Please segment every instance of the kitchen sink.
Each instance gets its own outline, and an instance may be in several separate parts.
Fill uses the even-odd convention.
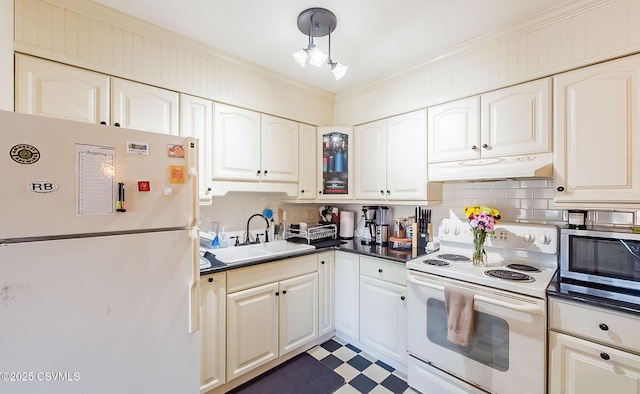
[[[239,246],[220,249],[209,249],[208,251],[213,254],[217,260],[228,265],[241,263],[276,257],[284,257],[297,254],[309,250],[316,249],[312,245],[300,244],[288,242],[284,240],[279,240],[266,243]]]

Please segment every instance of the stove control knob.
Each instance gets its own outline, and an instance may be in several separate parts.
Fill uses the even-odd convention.
[[[530,244],[534,242],[535,241],[535,237],[530,233],[528,233],[524,235],[523,234],[522,238],[525,243]]]
[[[543,234],[538,237],[538,242],[544,245],[546,245],[550,243],[550,238],[545,234]]]
[[[458,235],[460,233],[460,229],[457,227],[455,227],[453,233],[454,235]]]
[[[450,231],[448,227],[447,226],[443,226],[443,232],[444,234],[448,234]]]

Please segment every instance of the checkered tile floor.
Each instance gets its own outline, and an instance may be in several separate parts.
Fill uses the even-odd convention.
[[[307,352],[340,375],[345,379],[346,384],[334,392],[334,394],[348,394],[369,393],[376,394],[391,393],[398,394],[402,393],[413,394],[418,392],[408,387],[406,380],[406,376],[392,367],[378,360],[336,337],[311,349]]]

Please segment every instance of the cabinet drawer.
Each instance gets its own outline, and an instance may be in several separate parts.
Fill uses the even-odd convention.
[[[550,328],[555,330],[562,331],[620,348],[627,349],[636,353],[640,353],[640,337],[637,333],[637,329],[640,325],[640,318],[631,315],[583,304],[574,303],[568,301],[550,298],[549,306],[550,322]]]
[[[404,264],[390,262],[379,259],[361,256],[360,257],[360,274],[397,284],[402,286],[406,286],[406,268]]]
[[[227,272],[227,294],[265,284],[279,281],[313,272],[317,272],[318,269],[317,254],[313,254],[269,263],[267,263],[231,270]]]

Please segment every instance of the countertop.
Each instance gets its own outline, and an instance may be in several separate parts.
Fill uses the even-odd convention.
[[[374,245],[362,245],[360,237],[347,240],[336,240],[332,242],[326,242],[316,245],[316,249],[302,252],[285,257],[280,256],[243,263],[234,264],[229,266],[215,259],[214,253],[205,255],[205,258],[211,262],[211,267],[199,270],[201,275],[206,275],[254,265],[266,263],[281,260],[287,258],[293,258],[311,254],[319,253],[323,251],[334,250],[338,250],[373,257],[381,258],[403,264],[412,259],[423,256],[427,253],[423,250],[419,254],[410,248],[396,249],[388,246]]]
[[[629,313],[640,316],[640,305],[623,302],[612,299],[605,298],[567,291],[562,286],[558,273],[547,288],[547,295],[551,297],[555,297],[602,308],[625,313]]]

